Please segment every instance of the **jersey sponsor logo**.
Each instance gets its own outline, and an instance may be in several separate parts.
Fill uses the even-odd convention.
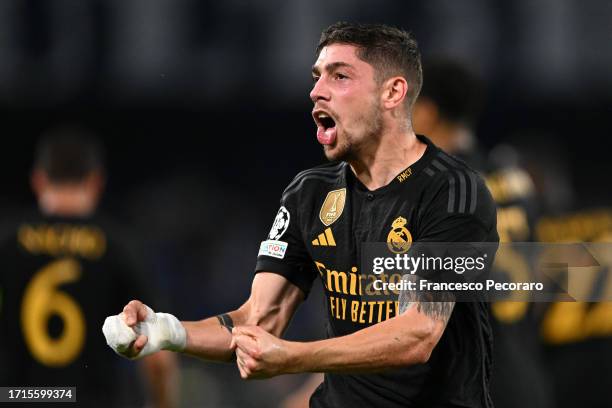
[[[272,227],[270,231],[268,236],[269,240],[276,240],[280,239],[287,230],[289,225],[290,219],[290,214],[288,210],[283,206],[281,206],[276,216]]]
[[[266,240],[261,243],[258,255],[259,256],[263,255],[273,257],[280,259],[283,259],[287,251],[288,243],[282,241],[272,240]]]
[[[336,246],[336,244],[331,228],[326,228],[323,233],[319,234],[317,238],[312,241],[312,245],[315,246]]]
[[[387,240],[387,246],[391,252],[400,254],[407,252],[411,245],[412,239],[411,233],[409,231],[406,227],[407,221],[405,218],[400,216],[394,220],[392,224],[392,228],[388,235]]]
[[[377,289],[375,283],[378,279],[387,282],[400,282],[403,276],[399,273],[389,275],[384,273],[380,275],[361,274],[356,266],[352,266],[348,272],[339,270],[333,267],[328,267],[322,262],[314,260],[315,266],[319,272],[327,297],[327,306],[332,317],[337,320],[343,320],[361,324],[369,324],[381,322],[397,315],[399,308],[397,293],[386,289]],[[382,295],[389,296],[393,299],[381,298]]]
[[[346,197],[346,188],[342,188],[342,189],[330,191],[327,195],[320,210],[319,217],[322,223],[327,227],[329,226],[339,219],[342,214],[345,205]]]

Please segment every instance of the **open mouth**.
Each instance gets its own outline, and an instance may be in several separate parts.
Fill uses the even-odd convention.
[[[333,118],[323,113],[319,115],[318,120],[321,125],[324,129],[328,130],[327,129],[335,127],[335,122]]]
[[[313,112],[313,117],[317,126],[317,138],[320,143],[324,145],[330,145],[334,143],[336,139],[337,132],[336,127],[336,123],[335,119],[326,112],[321,110],[317,110]]]

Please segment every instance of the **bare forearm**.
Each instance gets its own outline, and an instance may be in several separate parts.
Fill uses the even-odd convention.
[[[416,315],[415,319],[422,320],[409,325],[402,318],[389,320],[346,336],[308,343],[289,343],[288,347],[293,360],[288,372],[328,372],[332,373],[353,372],[377,372],[392,368],[422,363],[427,360],[433,347],[438,340],[443,330],[443,325]]]
[[[426,301],[422,301],[420,294],[400,297],[401,310],[399,315],[393,318],[343,337],[314,342],[304,343],[284,341],[256,326],[237,327],[233,333],[233,343],[236,347],[237,363],[242,379],[267,378],[282,374],[308,372],[346,373],[365,372],[376,372],[393,368],[426,363],[443,333],[454,306],[454,297],[439,301],[431,301],[429,295]]]
[[[260,272],[254,279],[250,298],[239,309],[228,313],[233,322],[233,326],[251,325],[260,327],[264,330],[279,337],[287,326],[292,315],[304,296],[300,289],[290,283],[280,275]],[[208,360],[219,361],[228,361],[233,360],[234,352],[230,346],[232,340],[232,336],[229,330],[221,325],[217,317],[214,317],[195,322],[182,322],[186,332],[186,346],[183,353]]]
[[[182,322],[187,334],[187,342],[183,353],[206,360],[217,361],[231,361],[233,358],[233,352],[230,348],[232,336],[230,332],[225,326],[221,325],[217,317],[212,317],[200,321],[190,322]],[[228,313],[235,325],[246,324],[246,312],[241,309]]]

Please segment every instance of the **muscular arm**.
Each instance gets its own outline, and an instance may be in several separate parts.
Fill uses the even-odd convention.
[[[236,326],[241,325],[249,325],[258,326],[278,337],[282,335],[297,307],[305,299],[302,291],[278,274],[261,272],[254,277],[250,298],[238,309],[228,313]],[[207,360],[228,361],[232,359],[234,351],[229,348],[232,338],[231,332],[221,325],[216,316],[199,321],[182,323],[186,330],[187,342],[184,353]]]
[[[454,306],[454,302],[450,300],[434,302],[424,300],[421,295],[408,291],[411,299],[407,301],[400,315],[396,317],[346,336],[310,343],[295,343],[295,362],[292,368],[297,372],[374,372],[386,369],[422,363],[426,362],[443,333]]]
[[[392,368],[407,366],[426,362],[442,335],[454,308],[454,297],[450,294],[436,295],[435,302],[430,294],[406,290],[400,294],[400,314],[393,318],[348,335],[320,341],[304,343],[283,341],[275,338],[257,328],[241,327],[234,330],[238,349],[239,367],[243,378],[261,378],[284,373],[313,372],[343,373],[368,372],[377,372]]]

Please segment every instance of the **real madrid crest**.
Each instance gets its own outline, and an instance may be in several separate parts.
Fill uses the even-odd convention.
[[[323,204],[320,210],[319,216],[322,223],[326,226],[330,225],[340,218],[344,208],[346,199],[346,188],[342,188],[342,189],[330,191],[327,195]]]
[[[392,224],[392,228],[388,235],[387,240],[387,244],[390,251],[394,253],[403,253],[407,252],[411,245],[412,239],[411,233],[409,231],[406,227],[407,221],[406,219],[400,216],[394,220]]]

